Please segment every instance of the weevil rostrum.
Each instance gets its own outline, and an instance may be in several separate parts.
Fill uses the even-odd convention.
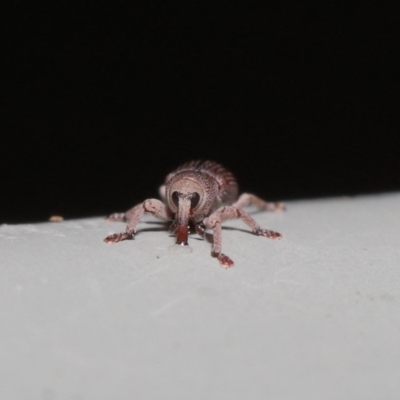
[[[241,208],[250,205],[255,205],[259,210],[276,211],[284,210],[284,203],[267,202],[251,194],[243,193],[238,198],[238,185],[232,173],[216,162],[210,161],[192,161],[182,165],[167,176],[164,184],[160,188],[161,201],[157,199],[148,199],[124,213],[111,214],[107,219],[111,221],[127,221],[126,232],[109,235],[103,240],[107,243],[114,243],[133,238],[136,232],[136,226],[146,212],[161,220],[172,221],[170,231],[176,234],[176,245],[188,246],[189,225],[193,225],[197,233],[204,237],[207,229],[212,230],[213,234],[211,255],[219,260],[221,266],[226,268],[231,267],[234,263],[229,257],[221,252],[222,222],[229,219],[240,218],[249,226],[254,234],[271,239],[281,239],[281,233],[261,228],[255,220]]]

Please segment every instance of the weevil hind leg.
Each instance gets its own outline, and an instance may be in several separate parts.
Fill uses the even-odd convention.
[[[269,202],[265,201],[258,197],[252,194],[246,193],[242,193],[236,202],[231,205],[239,209],[248,206],[253,205],[257,207],[258,209],[266,211],[280,212],[285,210],[285,204],[281,202]]]
[[[136,232],[136,226],[143,216],[145,212],[151,213],[155,217],[162,220],[171,220],[171,213],[168,207],[158,199],[148,199],[143,202],[137,205],[123,214],[114,214],[112,215],[123,215],[123,220],[127,222],[126,230],[122,233],[113,234],[108,236],[104,239],[104,242],[109,243],[115,243],[124,240],[133,238]]]

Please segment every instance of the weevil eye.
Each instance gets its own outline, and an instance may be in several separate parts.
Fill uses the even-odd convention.
[[[199,193],[195,192],[193,192],[191,198],[191,207],[192,209],[196,207],[198,205],[200,198],[200,197]]]
[[[176,207],[178,207],[179,200],[179,196],[177,191],[176,191],[172,193],[172,200]]]

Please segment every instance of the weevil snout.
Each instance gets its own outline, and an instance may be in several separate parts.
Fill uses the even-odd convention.
[[[192,215],[193,210],[198,204],[200,199],[200,195],[196,192],[188,193],[184,193],[176,191],[172,193],[172,200],[177,209],[176,216],[176,229],[177,239],[176,244],[183,245],[188,245],[189,221]]]
[[[188,245],[189,226],[189,222],[195,220],[198,216],[199,211],[202,209],[204,201],[204,185],[191,174],[179,174],[173,177],[171,182],[167,182],[166,187],[166,195],[170,210],[175,214],[175,226],[177,239],[176,243],[180,245]]]

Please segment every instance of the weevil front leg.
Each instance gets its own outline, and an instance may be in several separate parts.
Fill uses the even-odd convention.
[[[262,229],[256,221],[248,214],[242,210],[232,206],[225,206],[218,209],[203,221],[206,227],[213,230],[213,246],[211,255],[217,258],[223,267],[227,268],[233,266],[234,262],[227,256],[221,252],[222,234],[222,227],[221,225],[224,220],[237,218],[241,218],[252,230],[254,234],[266,237],[272,239],[280,239],[282,234],[270,230]]]
[[[115,243],[124,240],[128,239],[133,238],[136,232],[136,226],[143,216],[145,212],[151,213],[155,217],[162,220],[171,220],[172,215],[168,207],[158,199],[148,199],[124,213],[126,214],[120,213],[113,214],[107,219],[112,220],[126,220],[127,224],[125,232],[110,235],[105,238],[103,242],[110,243]]]
[[[259,210],[278,212],[285,210],[285,204],[281,202],[267,202],[256,196],[252,194],[246,193],[242,193],[238,199],[232,206],[240,209],[246,206],[255,205]]]

